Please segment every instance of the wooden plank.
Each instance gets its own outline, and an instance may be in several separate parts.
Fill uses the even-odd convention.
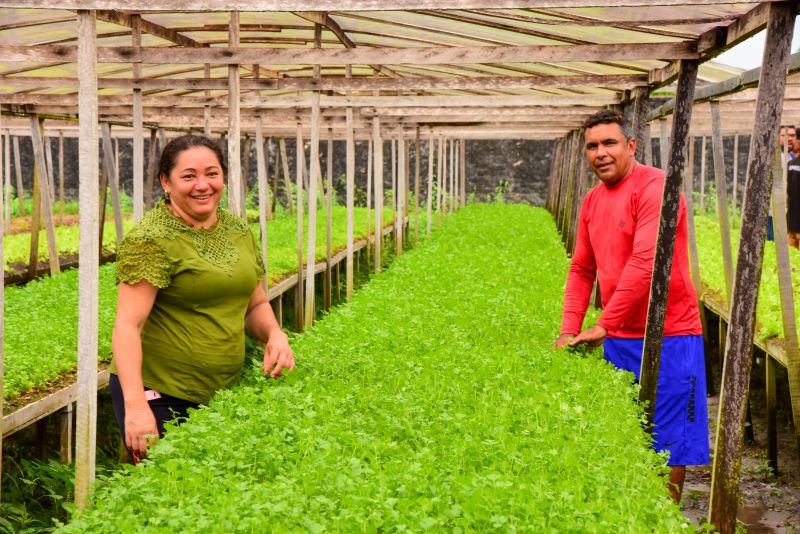
[[[124,235],[122,223],[122,215],[121,211],[119,189],[118,170],[113,160],[113,150],[110,131],[110,126],[106,121],[100,124],[101,130],[103,149],[103,159],[111,191],[117,241],[118,246]]]
[[[261,118],[258,118],[256,125],[256,146],[257,176],[259,203],[259,216],[261,244],[261,256],[265,271],[262,281],[264,286],[265,292],[269,292],[268,280],[269,276],[269,268],[267,250],[268,241],[267,228],[269,197],[269,187],[267,181],[267,164],[264,149],[264,143]]]
[[[305,156],[301,125],[298,121],[297,127],[296,140],[296,156],[295,160],[296,168],[296,182],[297,204],[296,208],[297,220],[297,274],[298,280],[303,280],[303,193],[303,173],[302,169]],[[294,305],[295,317],[295,331],[299,333],[303,331],[304,327],[304,320],[303,289],[302,284],[298,283],[295,289],[295,301]],[[309,260],[313,262],[313,254]]]
[[[240,77],[238,63],[256,63],[256,61],[239,61],[229,63],[228,74],[228,149],[228,209],[235,214],[241,214],[241,210],[245,200],[241,197],[241,157],[240,140],[241,136],[240,119],[240,89],[239,85]],[[239,47],[239,25],[240,19],[238,11],[230,11],[228,38],[231,47]],[[202,63],[217,63],[210,61],[205,61]],[[196,48],[191,50],[197,52]]]
[[[44,218],[48,249],[50,271],[51,275],[61,273],[58,249],[56,242],[52,212],[51,200],[47,183],[48,171],[45,160],[44,148],[42,140],[43,124],[36,115],[30,117],[31,136],[36,167],[37,171],[34,176],[37,182],[40,197],[39,199],[41,212]],[[32,226],[31,242],[34,243],[34,228],[38,235],[38,210],[34,209],[34,214],[37,220]]]
[[[19,136],[12,136],[12,140],[14,160],[17,198],[18,204],[18,215],[21,216],[25,215],[24,192],[21,171],[21,162],[19,144]]]
[[[400,136],[397,140],[397,193],[397,203],[395,211],[395,254],[397,258],[403,254],[404,234],[404,222],[405,208],[407,204],[405,197],[405,185],[407,178],[406,156],[407,154],[404,136]]]
[[[414,193],[414,235],[413,246],[416,247],[418,243],[419,225],[419,201],[420,189],[421,167],[421,154],[420,131],[419,125],[415,130],[416,134],[415,141],[415,170]]]
[[[96,216],[98,212],[98,150],[97,135],[98,121],[96,75],[97,70],[96,39],[96,20],[94,12],[78,11],[78,65],[80,104],[79,173],[80,243],[78,345],[78,378],[76,438],[75,501],[79,511],[86,507],[91,486],[95,477],[95,466],[98,365],[97,361],[99,245],[98,238],[99,222]]]
[[[28,426],[70,405],[78,399],[79,389],[78,382],[62,389],[58,390],[39,400],[3,416],[2,421],[2,438],[7,437]],[[108,385],[109,375],[108,370],[101,370],[96,376],[97,390]]]
[[[437,189],[436,196],[436,212],[437,210],[436,223],[438,229],[441,225],[442,218],[443,200],[444,174],[445,164],[445,150],[444,139],[440,134],[438,137],[437,173],[436,180]]]
[[[735,533],[741,469],[742,432],[749,389],[751,366],[750,352],[754,335],[756,304],[762,264],[768,203],[772,179],[769,171],[776,133],[779,127],[790,44],[797,4],[788,2],[770,4],[768,25],[756,116],[760,118],[753,130],[743,215],[741,235],[735,276],[729,333],[723,373],[723,391],[721,397],[713,469],[709,516],[709,520],[722,534]]]
[[[28,269],[28,280],[35,278],[37,271],[38,257],[38,248],[41,218],[41,189],[40,185],[41,181],[38,175],[40,166],[34,163],[33,173],[31,203],[31,218],[30,243]]]
[[[776,411],[777,403],[775,365],[773,358],[767,355],[765,359],[765,390],[766,404],[767,452],[768,464],[776,477],[779,473]]]
[[[243,64],[296,65],[358,65],[369,64],[392,65],[427,65],[487,63],[528,63],[650,60],[655,57],[664,60],[699,59],[695,41],[652,43],[628,43],[626,47],[615,44],[582,44],[568,45],[429,47],[403,48],[382,47],[336,48],[252,48],[238,47],[238,41],[227,46],[209,48],[143,47],[137,50],[133,47],[98,47],[98,62],[102,63],[195,64],[235,65]],[[77,53],[74,46],[54,45],[1,45],[0,50],[0,62],[47,62],[52,63],[75,62]]]
[[[707,140],[706,136],[702,136],[701,153],[701,169],[700,192],[699,204],[700,206],[700,214],[706,214],[705,205],[705,191],[706,173],[707,151]]]
[[[738,174],[739,144],[739,135],[734,135],[733,162],[733,173],[732,196],[732,224],[733,228],[738,228],[737,205]]]
[[[250,154],[252,142],[252,139],[249,135],[245,134],[244,144],[242,152],[242,168],[240,184],[240,196],[241,200],[240,215],[243,219],[247,219],[246,207],[247,201],[248,183],[250,171]]]
[[[659,120],[660,136],[659,140],[660,154],[660,167],[665,170],[667,166],[669,154],[669,148],[668,123],[666,119]]]
[[[371,138],[367,141],[368,147],[366,187],[366,218],[367,238],[366,261],[369,262],[370,249],[369,244],[372,231],[372,216],[371,212],[372,192],[371,190],[374,179],[373,178],[373,148],[374,142]]]
[[[427,189],[426,210],[427,214],[426,227],[426,235],[431,236],[432,216],[432,202],[434,173],[434,150],[435,140],[433,134],[430,132],[428,139],[428,168]]]
[[[783,328],[783,337],[785,349],[789,388],[796,442],[800,446],[800,350],[798,346],[798,335],[793,291],[792,270],[789,254],[789,247],[787,237],[788,231],[786,218],[787,198],[786,179],[787,167],[781,155],[781,151],[776,148],[773,158],[773,176],[772,199],[773,219],[775,234],[775,247],[777,258],[779,290]]]
[[[722,256],[726,287],[726,294],[728,302],[732,302],[733,265],[731,246],[730,226],[728,216],[727,181],[725,171],[725,165],[723,139],[721,131],[721,122],[718,102],[712,100],[711,105],[712,125],[713,129],[712,140],[715,179],[717,194],[717,205],[718,221],[721,233]]]
[[[49,197],[51,209],[51,215],[52,213],[52,208],[55,202],[55,188],[54,181],[55,169],[53,164],[52,149],[52,145],[51,140],[45,135],[45,131],[43,127],[42,132],[42,141],[46,164],[47,173],[46,178],[47,178],[46,182],[47,190]]]
[[[379,117],[373,117],[373,148],[374,162],[373,166],[374,180],[374,188],[375,224],[376,234],[379,233],[378,229],[382,228],[383,214],[383,141],[381,137],[380,122]],[[381,273],[381,236],[376,236],[374,251],[374,268],[376,273]]]
[[[676,99],[676,110],[673,118],[668,165],[666,171],[660,217],[659,229],[655,249],[640,376],[640,384],[639,401],[644,404],[648,431],[652,432],[657,399],[656,394],[669,286],[681,196],[685,151],[690,126],[694,91],[698,68],[697,61],[687,61],[681,63]]]
[[[72,448],[73,436],[74,432],[73,425],[73,405],[70,401],[61,411],[59,424],[60,442],[60,463],[67,465],[72,463],[73,459]]]
[[[547,76],[419,76],[395,78],[370,77],[342,78],[330,76],[318,79],[308,78],[250,78],[241,80],[241,90],[309,91],[313,90],[328,91],[382,91],[454,89],[467,90],[492,90],[560,87],[578,88],[583,87],[595,88],[599,87],[627,89],[632,86],[640,87],[648,84],[647,74],[574,74]],[[98,87],[149,90],[170,90],[179,89],[195,91],[227,90],[227,80],[207,76],[203,78],[143,78],[134,75],[134,79],[122,78],[98,78]],[[7,76],[0,75],[0,85],[18,88],[37,88],[57,86],[63,88],[78,88],[78,78],[61,77]]]
[[[351,107],[346,108],[347,133],[346,142],[346,198],[347,220],[347,249],[346,272],[346,300],[350,300],[353,296],[354,270],[353,258],[354,252],[354,247],[353,243],[354,235],[354,205],[355,183],[355,143],[353,127],[353,111]],[[347,66],[346,71],[346,75],[348,79],[352,76],[351,66]]]

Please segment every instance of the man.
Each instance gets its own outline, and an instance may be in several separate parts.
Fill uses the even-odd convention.
[[[554,344],[559,348],[581,344],[597,345],[604,343],[605,358],[619,369],[632,372],[639,378],[653,260],[657,236],[664,179],[664,171],[635,162],[636,139],[624,115],[609,109],[593,114],[584,124],[585,151],[590,167],[601,182],[587,193],[580,210],[578,233],[567,281],[560,335]],[[669,489],[673,500],[679,501],[687,465],[709,464],[708,422],[702,332],[696,296],[689,274],[685,200],[681,199],[668,298],[654,420],[654,446],[656,451],[669,451]],[[601,292],[603,310],[596,324],[586,329],[581,328],[596,276]]]
[[[800,248],[800,159],[794,159],[788,162],[787,177],[787,218],[788,240],[789,245],[796,248]]]
[[[796,134],[796,128],[790,125],[786,125],[781,127],[779,134],[780,147],[787,147],[788,150],[785,156],[785,161],[789,161],[800,155],[800,144],[797,139]],[[788,144],[786,143],[788,138]]]

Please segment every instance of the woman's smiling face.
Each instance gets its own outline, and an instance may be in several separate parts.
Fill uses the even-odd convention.
[[[221,164],[216,155],[212,150],[204,146],[194,146],[180,152],[170,173],[169,177],[161,176],[162,187],[169,195],[171,209],[186,222],[192,226],[209,227],[216,223],[216,210],[224,189],[224,178]]]

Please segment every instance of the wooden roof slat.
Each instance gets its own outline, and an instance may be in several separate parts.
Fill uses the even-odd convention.
[[[255,63],[312,65],[317,64],[413,64],[417,65],[451,63],[493,63],[637,60],[657,58],[663,60],[698,59],[699,55],[694,42],[628,44],[627,46],[600,44],[563,46],[558,45],[430,48],[399,49],[395,48],[316,49],[230,48],[222,47],[195,49],[148,47],[137,51],[131,47],[97,47],[98,63],[126,63],[137,62],[159,64],[171,63],[184,64],[210,63],[217,64],[251,64]],[[36,46],[0,45],[0,61],[16,62],[25,61],[41,61],[45,62],[74,61],[77,56],[77,48],[68,46]]]

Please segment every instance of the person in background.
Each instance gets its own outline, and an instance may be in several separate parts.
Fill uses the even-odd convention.
[[[791,160],[787,163],[787,220],[788,240],[789,246],[796,248],[800,248],[800,159],[796,158]]]
[[[796,128],[791,125],[785,125],[781,127],[779,134],[779,141],[782,148],[782,152],[784,152],[784,160],[787,162],[797,157],[800,153],[800,143],[796,136]]]
[[[207,403],[216,391],[239,382],[245,355],[245,329],[265,344],[263,373],[275,378],[296,365],[286,334],[279,327],[260,279],[265,273],[255,240],[246,222],[218,205],[224,191],[224,157],[217,143],[206,136],[189,134],[169,141],[162,153],[159,166],[160,180],[166,195],[120,243],[117,263],[118,304],[112,339],[113,358],[109,385],[117,421],[132,463],[145,456],[149,447],[163,434],[166,421],[185,418],[189,409]]]
[[[580,210],[577,238],[567,278],[560,334],[554,343],[556,347],[604,344],[605,359],[621,370],[629,371],[639,378],[652,269],[660,216],[661,200],[665,176],[662,170],[641,164],[634,159],[636,140],[627,119],[619,111],[603,110],[589,117],[584,124],[584,148],[590,167],[601,182],[587,193]],[[680,500],[687,465],[703,465],[709,463],[708,421],[702,329],[696,297],[689,272],[686,203],[681,196],[672,270],[668,295],[660,369],[657,386],[653,444],[656,451],[669,451],[669,492],[676,502]],[[582,325],[596,278],[600,287],[603,310],[596,324],[582,330]]]

